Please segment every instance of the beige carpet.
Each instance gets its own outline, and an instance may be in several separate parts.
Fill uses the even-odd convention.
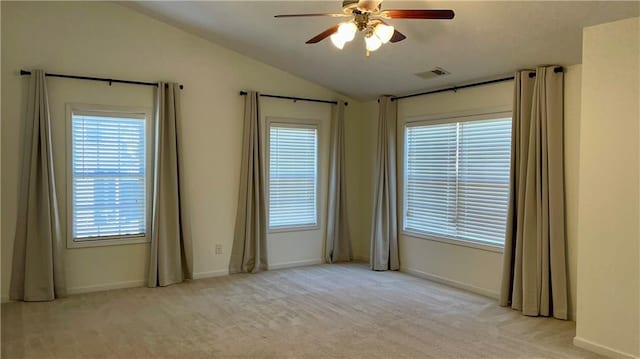
[[[551,319],[523,317],[517,312],[497,306],[494,300],[447,287],[397,272],[373,272],[361,264],[340,265],[323,265],[267,272],[255,275],[239,275],[201,280],[159,289],[139,288],[79,295],[47,303],[10,303],[2,305],[2,358],[137,358],[157,357],[168,358],[322,358],[326,357],[361,358],[581,358],[596,356],[571,345],[575,324]]]

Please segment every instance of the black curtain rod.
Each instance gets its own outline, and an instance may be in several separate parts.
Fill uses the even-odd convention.
[[[512,80],[514,79],[514,76],[507,77],[491,80],[474,83],[459,86],[455,86],[447,88],[436,90],[407,95],[394,97],[391,98],[391,101],[402,99],[443,92],[452,91],[456,92],[458,90],[473,87],[486,85],[501,82]],[[564,68],[560,66],[554,68],[554,73],[559,73],[563,72]],[[533,72],[528,74],[531,79],[536,76],[535,72]]]
[[[127,80],[94,77],[82,76],[70,75],[50,73],[45,73],[45,76],[50,77],[66,78],[71,79],[90,80],[95,81],[108,82],[110,86],[113,83],[118,83],[140,85],[157,87],[158,83]],[[20,75],[30,75],[31,73],[30,71],[20,70]],[[183,89],[184,87],[181,83],[178,88]]]
[[[338,104],[338,102],[336,101],[324,100],[308,98],[304,98],[287,96],[274,95],[266,94],[260,94],[260,97],[264,97],[282,99],[286,99],[296,101],[300,101],[315,102],[319,103]],[[244,96],[247,95],[247,91],[240,91],[240,95]],[[344,102],[345,106],[348,106],[348,102]]]

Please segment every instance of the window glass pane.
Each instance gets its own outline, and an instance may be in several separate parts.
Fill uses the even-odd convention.
[[[508,202],[511,135],[511,118],[483,121],[473,121],[432,125],[411,126],[407,128],[405,142],[406,149],[405,168],[405,204],[404,229],[420,233],[501,245],[504,241],[507,206]]]
[[[317,128],[290,127],[270,126],[269,167],[269,228],[315,225],[317,221]]]
[[[511,119],[467,122],[460,124],[458,192],[458,236],[463,238],[500,244],[504,243],[504,239],[509,190],[509,176],[511,147]]]
[[[145,119],[127,118],[72,114],[72,153],[73,239],[78,240],[96,239],[102,237],[144,234],[146,228],[145,137]]]
[[[406,196],[405,229],[429,233],[447,235],[455,235],[455,215],[456,157],[457,132],[456,123],[430,126],[408,127],[406,141],[407,150],[406,183]]]

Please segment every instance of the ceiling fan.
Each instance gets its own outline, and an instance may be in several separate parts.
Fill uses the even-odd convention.
[[[371,52],[380,48],[382,44],[389,42],[394,43],[403,40],[407,37],[388,24],[384,20],[391,19],[453,19],[455,15],[454,10],[381,10],[382,0],[344,0],[341,13],[332,14],[328,13],[294,14],[276,15],[275,18],[308,17],[325,16],[339,18],[350,18],[346,21],[335,25],[308,40],[306,44],[316,44],[329,36],[334,46],[342,50],[345,44],[353,40],[358,31],[363,32],[367,57]]]

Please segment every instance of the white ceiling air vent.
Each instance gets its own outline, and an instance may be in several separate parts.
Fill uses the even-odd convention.
[[[450,74],[451,73],[439,67],[435,67],[434,69],[420,73],[416,73],[415,75],[423,79],[429,79]]]

